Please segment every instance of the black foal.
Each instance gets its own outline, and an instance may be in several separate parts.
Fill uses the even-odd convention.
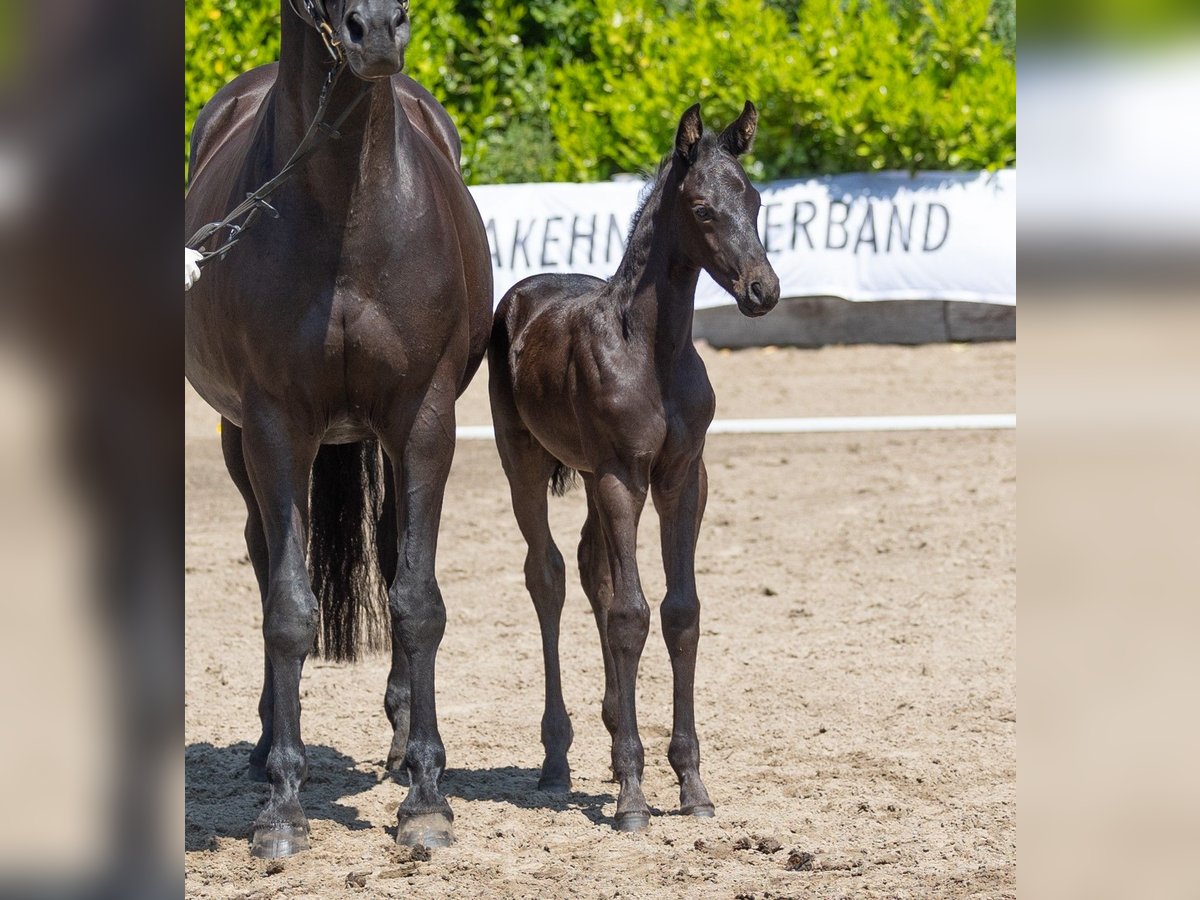
[[[640,582],[636,558],[637,526],[648,492],[659,512],[667,589],[660,616],[674,674],[674,718],[669,758],[681,784],[681,812],[711,817],[714,808],[700,777],[692,695],[700,620],[693,559],[708,486],[702,454],[715,403],[713,390],[692,341],[694,295],[701,268],[733,295],[745,316],[762,316],[778,303],[779,286],[756,230],[760,199],[737,159],[750,148],[757,126],[757,111],[748,101],[740,117],[719,135],[704,134],[698,104],[683,113],[674,144],[635,220],[625,256],[611,281],[580,275],[539,275],[520,282],[507,293],[496,312],[489,352],[491,402],[501,460],[510,484],[515,515],[528,547],[524,574],[541,626],[546,675],[546,702],[541,734],[546,753],[539,787],[560,794],[571,787],[567,753],[573,734],[562,696],[558,652],[559,622],[565,594],[564,565],[547,522],[547,484],[562,491],[570,468],[583,474],[589,509],[578,553],[582,580],[600,631],[606,676],[603,719],[612,736],[612,768],[620,786],[615,827],[628,832],[647,828],[650,814],[641,788],[644,754],[636,723],[635,682],[651,616]]]

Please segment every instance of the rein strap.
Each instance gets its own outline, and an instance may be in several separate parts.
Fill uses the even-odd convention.
[[[365,84],[354,99],[338,118],[331,123],[324,121],[334,89],[347,65],[344,52],[322,10],[318,11],[314,0],[301,0],[306,10],[302,14],[295,6],[295,0],[289,0],[294,12],[310,21],[320,35],[333,63],[323,85],[316,114],[297,148],[278,174],[252,193],[220,221],[207,224],[198,230],[185,246],[202,254],[196,265],[202,268],[215,259],[223,258],[264,210],[274,219],[280,215],[269,203],[270,196],[294,175],[300,164],[313,154],[327,138],[340,139],[340,128],[372,89],[371,84]],[[228,238],[214,249],[205,249],[204,245],[217,234],[228,231]]]

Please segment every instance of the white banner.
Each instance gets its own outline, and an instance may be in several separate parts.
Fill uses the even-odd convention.
[[[761,184],[759,232],[781,282],[782,297],[834,296],[856,301],[912,299],[973,301],[1016,305],[1015,170],[993,173],[899,173],[855,174]],[[546,272],[580,272],[608,278],[618,266],[644,181],[632,180],[590,184],[557,183],[480,186],[471,188],[486,226],[492,251],[496,303],[513,284],[530,275]],[[697,309],[733,303],[733,299],[702,273],[696,299]]]

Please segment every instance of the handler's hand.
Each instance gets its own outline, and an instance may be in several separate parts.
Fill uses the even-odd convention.
[[[198,281],[201,276],[201,271],[198,264],[202,257],[200,253],[189,248],[185,248],[185,291],[189,290]]]

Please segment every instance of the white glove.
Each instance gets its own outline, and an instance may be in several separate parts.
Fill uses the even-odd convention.
[[[201,278],[201,271],[198,263],[202,258],[202,254],[197,251],[185,247],[185,291],[189,290]]]

